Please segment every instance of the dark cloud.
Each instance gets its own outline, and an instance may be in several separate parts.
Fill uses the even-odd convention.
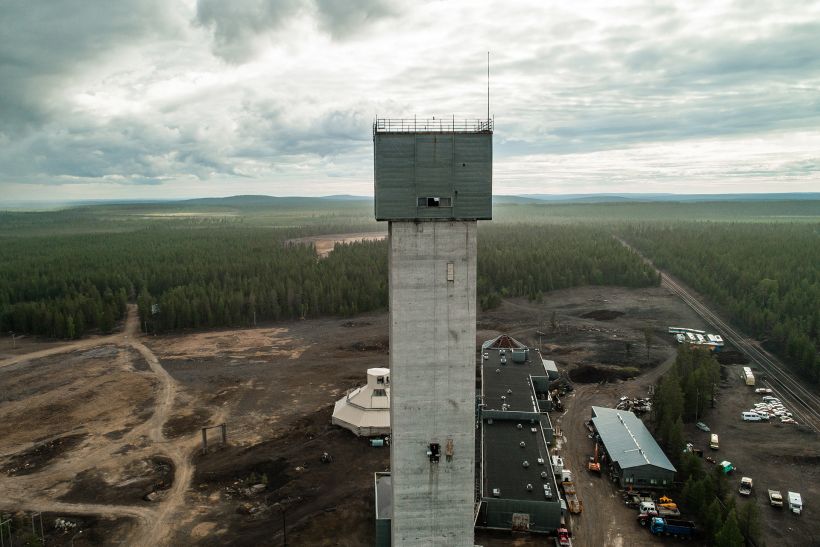
[[[257,41],[264,37],[276,37],[278,31],[283,30],[293,17],[303,14],[309,14],[315,17],[320,27],[336,39],[344,39],[366,30],[368,26],[381,19],[398,13],[397,9],[384,0],[361,0],[354,2],[334,0],[205,0],[197,0],[196,23],[213,30],[214,41],[213,50],[216,55],[232,63],[241,63],[251,58],[258,47]]]
[[[245,61],[255,50],[255,40],[259,35],[275,31],[282,27],[286,21],[304,9],[305,0],[197,0],[196,21],[201,25],[213,29],[214,39],[214,53],[231,62]]]
[[[398,15],[398,7],[384,0],[360,0],[353,2],[341,0],[316,0],[317,14],[320,26],[335,38],[345,38],[366,30],[369,25],[387,17]]]
[[[171,26],[160,8],[164,4],[158,0],[128,0],[90,3],[83,0],[62,0],[58,2],[39,0],[5,0],[0,5],[0,124],[0,131],[7,133],[41,124],[55,114],[62,104],[51,99],[59,96],[67,79],[76,71],[89,68],[98,60],[125,46],[135,46],[170,30]]]

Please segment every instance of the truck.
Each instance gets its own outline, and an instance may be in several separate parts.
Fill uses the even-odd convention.
[[[800,515],[802,511],[802,499],[800,494],[794,492],[788,491],[788,502],[789,508],[795,515]]]
[[[583,504],[577,495],[577,491],[573,481],[571,479],[571,474],[569,479],[565,478],[562,482],[562,487],[564,492],[567,505],[569,512],[575,514],[580,514],[583,510]]]
[[[680,516],[681,513],[675,504],[661,505],[651,502],[641,502],[639,509],[639,513],[638,520],[640,524],[645,526],[648,522],[649,518],[658,516],[665,517],[675,517]],[[643,522],[645,519],[647,522]]]
[[[739,492],[741,495],[748,496],[751,494],[753,486],[753,482],[752,478],[748,477],[742,477],[740,483]]]
[[[634,508],[638,508],[642,502],[654,502],[654,498],[648,493],[640,492],[629,492],[624,495],[624,499],[625,503],[628,507]]]
[[[557,536],[555,542],[556,547],[572,547],[571,537],[571,533],[565,528],[557,528]]]
[[[719,438],[718,434],[714,433],[710,435],[710,442],[709,447],[714,450],[718,450],[719,448]]]
[[[650,531],[656,535],[660,535],[673,536],[679,538],[687,538],[695,535],[696,528],[694,523],[690,521],[678,520],[659,517],[653,517],[650,526]]]
[[[734,471],[734,467],[732,463],[724,460],[718,464],[719,467],[724,474],[729,475]]]
[[[783,507],[783,499],[780,491],[768,489],[768,493],[770,505],[776,507]]]

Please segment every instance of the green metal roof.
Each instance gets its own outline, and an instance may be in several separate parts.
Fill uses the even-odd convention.
[[[633,412],[609,408],[592,406],[592,421],[611,459],[618,462],[621,469],[651,465],[675,472],[676,470],[643,423]]]

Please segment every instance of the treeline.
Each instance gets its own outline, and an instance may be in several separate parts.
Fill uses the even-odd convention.
[[[748,333],[762,341],[800,375],[814,382],[820,381],[820,359],[818,352],[820,325],[820,238],[817,224],[755,224],[682,223],[667,225],[646,225],[634,226],[623,232],[626,238],[654,261],[657,266],[670,272],[709,298],[727,313],[730,319]]]
[[[685,454],[678,475],[684,483],[681,496],[686,508],[695,519],[703,533],[706,544],[718,547],[743,547],[747,545],[762,545],[761,518],[757,505],[753,499],[737,505],[734,487],[730,485],[728,479],[722,472],[719,466],[715,466],[707,472],[700,458],[692,454]]]
[[[583,285],[616,285],[630,287],[644,287],[660,284],[659,275],[634,253],[620,244],[602,229],[573,225],[518,224],[510,225],[496,224],[480,228],[478,243],[478,290],[483,308],[493,308],[503,296],[525,296],[536,301],[544,292]]]
[[[720,366],[711,353],[706,349],[680,345],[678,349],[675,363],[670,371],[665,374],[658,386],[653,401],[653,415],[657,437],[666,450],[673,464],[678,465],[684,448],[683,431],[683,423],[697,420],[702,417],[713,399],[716,387],[720,380]]]
[[[108,333],[124,314],[126,302],[138,302],[141,328],[158,333],[192,327],[249,326],[259,322],[329,315],[345,316],[387,308],[387,242],[381,241],[339,245],[326,259],[317,259],[312,246],[284,244],[288,238],[315,234],[320,226],[268,228],[232,223],[222,224],[173,222],[170,226],[155,224],[130,232],[4,238],[0,251],[0,330],[65,338],[78,337],[93,329]],[[536,299],[541,292],[587,284],[644,286],[658,283],[657,277],[636,255],[615,242],[604,230],[565,226],[488,226],[480,228],[478,267],[479,271],[479,297],[486,306],[504,296],[528,296]],[[339,233],[344,227],[330,226],[327,233]]]
[[[387,265],[385,244],[381,241],[336,245],[335,250],[324,259],[318,259],[311,245],[284,245],[281,240],[270,239],[266,242],[261,232],[255,237],[226,238],[220,232],[207,246],[207,254],[189,256],[186,264],[177,266],[185,272],[180,279],[165,263],[149,271],[137,300],[141,323],[146,331],[165,332],[191,327],[250,326],[258,322],[332,315],[346,316],[384,308],[387,302]]]
[[[733,492],[725,476],[717,465],[710,473],[705,471],[701,458],[690,452],[684,452],[683,423],[700,419],[712,402],[716,387],[720,379],[720,366],[711,353],[706,349],[681,345],[678,349],[675,363],[658,384],[653,401],[653,415],[656,436],[678,471],[677,479],[684,484],[682,496],[686,508],[693,511],[711,545],[743,547],[746,539],[760,541],[760,519],[755,503],[746,503],[736,508]]]
[[[285,237],[295,233],[291,229],[269,230],[256,227],[227,226],[220,228],[172,229],[152,228],[133,232],[6,240],[0,252],[0,330],[59,337],[78,337],[91,328],[107,332],[124,313],[127,300],[138,301],[142,329],[163,332],[187,327],[246,326],[255,321],[289,319],[329,314],[348,315],[384,307],[387,300],[386,250],[383,242],[368,242],[352,245],[340,245],[326,260],[318,260],[312,247],[301,245],[285,245]]]

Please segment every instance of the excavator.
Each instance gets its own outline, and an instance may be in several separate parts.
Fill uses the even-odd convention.
[[[666,509],[673,510],[677,510],[678,508],[676,504],[672,499],[666,496],[662,496],[659,500],[657,506]]]
[[[600,473],[601,471],[601,465],[599,461],[598,454],[598,444],[595,442],[594,457],[590,457],[590,460],[588,464],[588,470],[593,472]]]

